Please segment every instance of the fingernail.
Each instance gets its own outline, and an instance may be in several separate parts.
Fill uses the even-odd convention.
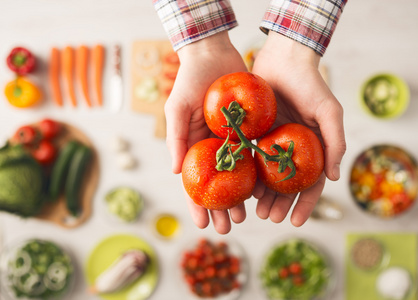
[[[335,179],[338,180],[340,177],[340,164],[336,164],[333,169],[333,174]]]

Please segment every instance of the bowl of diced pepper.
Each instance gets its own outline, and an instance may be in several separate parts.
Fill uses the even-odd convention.
[[[248,268],[244,252],[242,248],[237,242],[230,239],[226,240],[214,240],[204,237],[188,244],[186,248],[182,250],[180,263],[181,277],[184,285],[188,291],[189,299],[202,299],[233,300],[239,297],[248,278]]]
[[[418,190],[418,181],[417,164],[415,158],[410,154],[400,147],[389,145],[375,145],[365,150],[358,155],[353,164],[351,171],[349,184],[351,193],[355,202],[361,209],[375,216],[385,219],[389,219],[399,215],[409,210],[415,202]]]

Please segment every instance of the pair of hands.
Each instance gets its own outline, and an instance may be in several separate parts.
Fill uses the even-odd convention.
[[[278,103],[278,115],[274,127],[291,122],[299,123],[309,127],[320,137],[325,148],[325,169],[320,179],[315,185],[301,193],[291,215],[291,221],[294,226],[301,226],[309,217],[324,188],[326,177],[334,181],[340,178],[340,164],[346,148],[343,125],[343,109],[326,84],[318,71],[320,56],[309,48],[277,33],[271,31],[264,45],[257,55],[252,72],[260,76],[268,82],[275,92]],[[167,145],[172,157],[172,171],[179,175],[186,152],[194,143],[209,137],[211,133],[205,122],[203,111],[203,104],[206,91],[214,81],[225,74],[247,70],[240,54],[230,42],[227,30],[181,48],[178,52],[181,63],[173,89],[165,105],[165,110],[167,125]],[[242,223],[246,217],[245,205],[241,204],[227,211],[207,210],[195,204],[185,191],[185,196],[194,222],[200,229],[208,226],[211,218],[216,231],[221,234],[227,234],[231,228],[231,220],[235,223]],[[270,218],[275,223],[283,222],[298,194],[285,195],[277,193],[265,187],[261,182],[257,182],[253,195],[258,201],[255,213],[262,219]]]

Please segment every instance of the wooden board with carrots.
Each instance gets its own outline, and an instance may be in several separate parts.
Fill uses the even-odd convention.
[[[166,134],[166,127],[164,111],[164,105],[172,89],[178,70],[180,63],[177,55],[173,50],[169,40],[145,40],[143,41],[135,41],[132,46],[131,67],[131,78],[132,82],[131,99],[131,106],[134,111],[154,115],[156,119],[155,136],[161,138],[165,138]]]

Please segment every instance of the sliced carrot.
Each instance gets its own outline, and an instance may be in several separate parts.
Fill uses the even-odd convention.
[[[62,55],[62,60],[63,74],[65,79],[67,83],[68,90],[73,107],[77,106],[77,102],[74,89],[74,51],[72,47],[68,46],[64,48]]]
[[[76,69],[77,75],[83,94],[88,106],[91,107],[92,105],[89,94],[88,83],[88,66],[89,52],[89,48],[83,45],[77,48],[76,59]]]
[[[50,56],[49,67],[49,79],[52,96],[55,102],[58,106],[62,106],[63,102],[60,84],[59,78],[60,76],[60,50],[54,47],[51,50]]]
[[[104,46],[99,44],[94,47],[93,52],[94,72],[95,76],[94,81],[95,79],[95,87],[97,98],[98,103],[100,106],[103,104],[102,85],[103,72],[104,64],[105,49]]]

